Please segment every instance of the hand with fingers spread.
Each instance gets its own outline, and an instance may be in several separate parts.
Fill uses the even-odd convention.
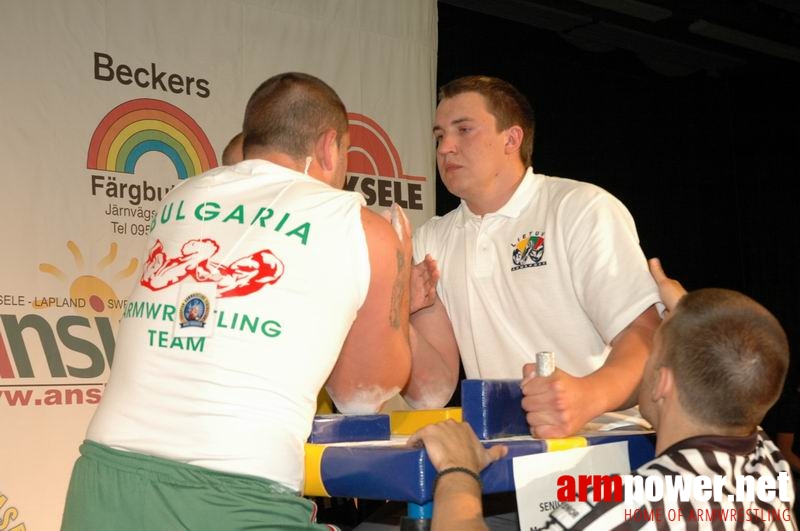
[[[409,437],[407,445],[412,446],[424,445],[428,456],[437,471],[453,467],[463,467],[478,473],[491,463],[507,455],[507,448],[502,445],[496,445],[487,449],[480,442],[469,424],[449,420],[425,426]]]
[[[436,298],[436,284],[439,278],[439,270],[436,262],[429,254],[422,261],[413,265],[411,269],[410,298],[410,314],[433,304]],[[403,246],[404,256],[408,264],[412,259],[412,243],[410,222],[401,207],[394,202],[389,209],[384,210],[381,214],[393,227]]]
[[[424,259],[412,267],[410,289],[410,313],[412,314],[421,309],[431,306],[436,301],[436,284],[439,278],[439,273],[438,266],[435,260],[428,254]]]
[[[487,449],[477,438],[469,424],[448,420],[439,423],[425,426],[410,437],[408,441],[408,446],[417,446],[424,445],[428,456],[438,473],[433,489],[434,503],[431,529],[437,531],[484,531],[488,529],[483,519],[481,482],[478,474],[488,465],[507,455],[508,449],[502,445],[496,445]]]

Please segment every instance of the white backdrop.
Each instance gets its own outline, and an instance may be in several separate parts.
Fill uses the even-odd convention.
[[[183,178],[216,166],[227,140],[240,129],[245,102],[254,88],[267,77],[285,70],[307,71],[325,80],[338,91],[351,114],[352,144],[347,188],[362,192],[376,211],[394,200],[406,207],[415,227],[434,213],[434,148],[430,132],[435,102],[436,0],[79,0],[1,0],[0,7],[0,216],[3,244],[0,289],[0,530],[53,530],[59,527],[68,476],[89,419],[100,398],[113,356],[114,338],[124,299],[138,275],[146,228],[161,196]]]

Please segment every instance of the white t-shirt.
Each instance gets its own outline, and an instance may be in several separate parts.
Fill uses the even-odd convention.
[[[537,351],[554,351],[558,367],[575,376],[587,375],[602,366],[607,356],[607,344],[645,309],[659,301],[658,292],[639,244],[634,221],[622,203],[601,188],[588,183],[536,174],[530,168],[510,200],[498,211],[481,217],[471,212],[465,202],[447,215],[430,219],[414,235],[414,258],[417,263],[428,253],[437,260],[442,276],[436,288],[452,322],[467,378],[522,378],[522,364],[535,361]]]
[[[222,471],[264,477],[300,491],[303,479],[303,452],[315,412],[317,396],[337,360],[342,345],[369,286],[370,269],[366,239],[361,221],[362,195],[338,190],[310,177],[267,162],[250,160],[229,168],[219,168],[180,184],[164,199],[151,232],[142,276],[129,298],[120,325],[112,370],[104,397],[88,429],[87,438],[115,448],[152,455]]]

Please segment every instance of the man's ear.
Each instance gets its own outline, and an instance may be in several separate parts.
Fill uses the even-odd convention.
[[[337,133],[334,129],[330,129],[321,134],[315,145],[315,155],[318,162],[325,172],[331,172],[335,170],[338,157]]]
[[[505,131],[506,135],[506,139],[504,149],[506,154],[511,154],[519,151],[524,137],[524,133],[521,127],[517,125],[513,125]]]
[[[653,395],[653,400],[665,399],[675,393],[675,384],[674,373],[671,368],[663,366],[657,369],[656,381],[652,391]]]

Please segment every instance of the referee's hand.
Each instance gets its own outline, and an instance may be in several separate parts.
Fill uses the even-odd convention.
[[[487,448],[480,442],[469,424],[448,419],[441,422],[425,426],[409,437],[407,445],[414,447],[424,446],[430,460],[437,471],[453,467],[463,467],[478,473],[491,463],[505,456],[509,450],[503,445],[497,445]]]

